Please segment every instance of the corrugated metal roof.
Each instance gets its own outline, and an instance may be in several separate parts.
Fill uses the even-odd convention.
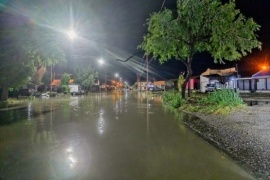
[[[205,76],[212,75],[229,76],[232,75],[232,74],[237,72],[236,69],[236,68],[220,69],[212,69],[208,68],[206,71],[201,74],[201,75]]]

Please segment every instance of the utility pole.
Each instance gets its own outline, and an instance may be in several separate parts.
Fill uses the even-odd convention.
[[[107,91],[107,69],[105,69],[105,91]]]
[[[140,92],[141,91],[141,87],[140,78],[140,73],[138,71],[137,76],[137,88]]]
[[[148,91],[148,69],[149,71],[148,66],[148,54],[146,57],[146,69],[147,77],[146,88],[147,93]]]
[[[50,80],[51,78],[50,89],[50,98],[52,95],[52,64],[51,66],[51,73],[50,76],[51,74]]]
[[[235,86],[236,90],[239,86],[238,83],[239,73],[238,69],[238,65],[236,63],[236,69],[237,75],[236,84],[236,88]]]

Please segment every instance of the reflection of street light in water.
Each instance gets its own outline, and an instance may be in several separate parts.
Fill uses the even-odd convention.
[[[104,111],[102,108],[99,113],[100,117],[99,116],[98,126],[98,130],[100,134],[103,134],[104,130],[104,118],[103,117]]]
[[[77,162],[77,161],[74,157],[73,149],[70,147],[66,149],[67,155],[69,157],[67,157],[70,167],[73,168]]]

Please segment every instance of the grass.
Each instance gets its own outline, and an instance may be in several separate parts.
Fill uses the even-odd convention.
[[[185,99],[185,100],[181,98],[180,93],[172,92],[167,92],[167,94],[164,93],[163,98],[163,103],[173,107],[192,112],[195,112],[211,114],[219,114],[226,115],[232,112],[242,108],[246,106],[241,98],[238,93],[228,89],[221,89],[223,90],[216,91],[212,93],[207,94],[199,93],[192,93],[192,96]]]
[[[164,103],[175,108],[179,108],[180,107],[185,103],[185,99],[184,99],[180,96],[179,92],[175,91],[169,91],[171,92],[165,91],[167,92],[164,92],[162,97],[163,103]]]
[[[28,98],[23,99],[19,99],[19,100],[16,98],[8,98],[8,100],[6,101],[0,101],[0,108],[12,107],[15,106],[19,105],[24,102],[31,100],[33,100]]]

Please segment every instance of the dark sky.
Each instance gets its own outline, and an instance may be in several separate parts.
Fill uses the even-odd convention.
[[[105,74],[105,70],[108,76],[113,77],[114,73],[118,72],[122,78],[132,84],[136,79],[136,73],[145,69],[145,61],[143,58],[143,51],[129,61],[125,63],[114,60],[117,59],[125,59],[138,51],[137,47],[142,41],[143,36],[146,32],[146,27],[144,25],[150,13],[159,11],[163,4],[164,0],[135,0],[131,1],[125,0],[56,0],[52,1],[36,0],[16,0],[12,1],[8,0],[0,0],[3,9],[9,9],[10,12],[26,17],[32,20],[34,24],[40,26],[54,30],[58,28],[66,28],[72,24],[81,38],[69,43],[65,41],[65,49],[68,55],[68,62],[64,65],[59,66],[56,68],[57,73],[72,71],[73,67],[78,66],[86,66],[90,64],[96,68],[101,74]],[[261,25],[261,29],[258,33],[259,39],[263,44],[263,51],[255,50],[249,55],[237,62],[240,73],[244,74],[258,71],[260,68],[259,64],[269,62],[270,28],[270,0],[236,0],[237,8],[247,17],[253,17],[256,22]],[[149,74],[150,80],[154,80],[177,78],[180,72],[186,69],[180,61],[171,60],[161,65],[156,60],[152,60],[149,66],[151,72]],[[210,55],[206,53],[195,56],[193,64],[193,69],[194,75],[199,75],[208,68],[223,68],[235,66],[236,62],[230,63],[226,63],[226,65],[214,64]],[[176,0],[165,0],[164,7],[171,8],[175,8]],[[107,62],[103,67],[98,66],[97,60],[100,56]],[[145,78],[145,73],[143,73],[142,78]]]
[[[238,66],[240,75],[247,76],[260,70],[262,64],[269,64],[270,52],[269,53],[270,37],[270,0],[236,0],[237,8],[247,17],[252,17],[257,23],[261,25],[261,29],[258,33],[258,39],[263,43],[262,50],[254,49],[252,53],[245,57],[241,61],[233,62],[226,62],[226,64],[214,64],[210,55],[206,53],[197,55],[193,63],[193,69],[194,75],[199,75],[208,68],[225,68]],[[131,54],[136,51],[136,46],[142,42],[142,35],[146,33],[146,29],[143,25],[151,12],[160,10],[164,0],[140,0],[134,1],[117,0],[118,4],[111,3],[109,7],[115,10],[112,14],[112,19],[109,17],[104,25],[105,29],[114,30],[110,33],[115,35],[107,39],[112,38],[109,43],[115,47],[125,50]],[[180,72],[184,71],[186,69],[180,61],[171,60],[161,66],[157,61],[153,61],[149,64],[154,73],[150,73],[150,77],[157,79],[177,78]],[[166,0],[164,5],[168,8],[175,8],[176,0]],[[128,74],[135,77],[135,73],[131,68]],[[142,56],[135,61],[144,62],[140,59]],[[122,71],[126,74],[126,71]]]
[[[146,27],[143,26],[150,13],[155,11],[159,11],[163,3],[163,0],[139,0],[133,1],[119,0],[109,1],[100,1],[107,5],[104,9],[106,16],[103,13],[100,17],[104,30],[107,35],[107,41],[108,49],[112,48],[112,51],[117,52],[114,48],[118,48],[122,52],[121,57],[123,60],[136,51],[137,46],[142,42],[142,35],[146,33]],[[214,64],[211,56],[207,53],[196,55],[193,64],[193,69],[194,75],[199,75],[208,68],[225,68],[238,66],[240,74],[249,75],[260,70],[262,64],[269,64],[270,52],[269,53],[270,37],[269,33],[270,31],[270,0],[236,0],[237,8],[247,17],[252,17],[257,23],[261,25],[261,29],[258,33],[258,39],[263,43],[262,50],[254,49],[252,53],[245,57],[241,61],[233,62],[226,62],[226,64]],[[161,66],[156,60],[150,63],[151,72],[149,76],[151,80],[156,79],[162,79],[177,78],[180,72],[184,71],[186,69],[180,61],[171,60]],[[134,81],[136,78],[136,69],[133,62],[137,62],[142,70],[144,66],[144,61],[142,58],[142,54],[126,64],[122,63],[116,64],[109,58],[110,62],[115,66],[117,71],[125,77]],[[166,0],[164,6],[168,8],[175,8],[176,0]]]

